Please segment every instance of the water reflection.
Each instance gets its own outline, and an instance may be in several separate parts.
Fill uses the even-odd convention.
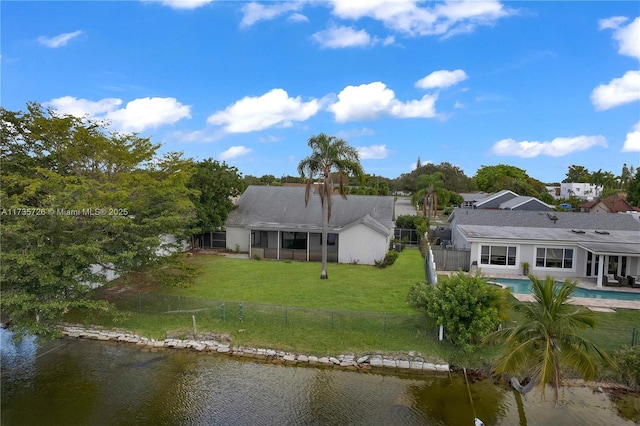
[[[470,425],[474,415],[462,376],[410,377],[350,372],[325,369],[286,367],[178,350],[142,350],[134,345],[78,340],[63,340],[49,343],[36,350],[33,342],[14,347],[2,335],[2,425],[247,425]],[[519,401],[511,392],[495,386],[490,381],[479,381],[470,385],[476,413],[487,425],[614,424],[634,424],[618,415],[605,394],[595,394],[588,388],[565,389],[562,395],[564,406],[554,410],[552,401],[541,401],[539,394],[527,394]]]

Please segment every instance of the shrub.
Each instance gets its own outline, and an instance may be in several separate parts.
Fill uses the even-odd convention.
[[[399,255],[397,251],[391,250],[389,251],[388,251],[383,260],[378,260],[374,261],[376,267],[380,268],[384,268],[393,264]]]
[[[441,278],[436,286],[422,282],[414,284],[407,297],[407,303],[412,308],[425,313],[427,317],[444,327],[445,337],[450,342],[468,352],[474,349],[475,345],[481,343],[483,337],[495,330],[499,324],[507,318],[507,303],[508,291],[487,285],[483,276],[479,272],[473,275],[461,272],[448,278]]]
[[[636,390],[640,390],[640,346],[636,346],[632,347],[625,347],[617,351],[613,354],[613,358],[618,367],[618,373],[617,381],[627,386]]]

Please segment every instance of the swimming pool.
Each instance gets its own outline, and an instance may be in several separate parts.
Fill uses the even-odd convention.
[[[602,299],[626,300],[631,301],[640,301],[640,293],[616,291],[588,289],[577,287],[573,294],[574,297]],[[531,283],[529,280],[521,279],[499,278],[491,278],[490,280],[506,286],[515,294],[531,294]]]

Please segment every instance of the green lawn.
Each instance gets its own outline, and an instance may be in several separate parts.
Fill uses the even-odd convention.
[[[382,269],[366,265],[328,264],[329,280],[320,280],[320,264],[315,262],[306,262],[238,259],[212,255],[201,255],[192,257],[189,261],[201,268],[203,272],[192,287],[181,289],[166,289],[165,293],[177,295],[228,301],[237,301],[328,309],[385,313],[414,313],[406,306],[406,297],[411,286],[416,282],[425,280],[423,261],[418,249],[405,249],[392,266]]]
[[[502,347],[484,346],[471,353],[463,353],[447,343],[436,341],[436,327],[407,307],[406,297],[413,283],[424,280],[423,260],[418,250],[408,249],[401,253],[394,265],[384,269],[361,265],[329,264],[329,280],[320,280],[320,263],[238,259],[212,255],[197,255],[187,259],[202,270],[194,285],[187,288],[158,287],[151,293],[117,292],[117,304],[121,309],[130,313],[127,318],[118,323],[98,318],[69,318],[70,321],[119,327],[147,337],[162,339],[167,333],[187,335],[193,331],[192,316],[196,317],[199,333],[210,331],[230,334],[235,345],[270,348],[318,355],[352,353],[419,351],[427,358],[445,360],[454,364],[484,368],[502,351]],[[632,328],[640,328],[640,311],[620,311],[613,313],[596,313],[599,325],[596,330],[589,330],[584,333],[603,349],[611,352],[630,343]]]

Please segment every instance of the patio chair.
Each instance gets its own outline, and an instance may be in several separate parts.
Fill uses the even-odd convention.
[[[604,274],[603,277],[603,285],[609,287],[619,287],[620,285],[619,281],[615,279],[614,275],[610,275]]]
[[[617,276],[615,273],[614,275],[614,279],[619,283],[617,284],[621,287],[625,287],[630,286],[630,284],[627,277],[621,276]]]
[[[628,282],[630,287],[635,288],[640,288],[640,279],[637,277],[629,275],[628,277],[627,275]]]

